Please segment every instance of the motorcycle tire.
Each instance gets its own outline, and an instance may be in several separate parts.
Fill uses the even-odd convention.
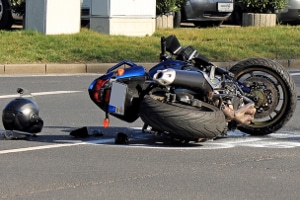
[[[257,95],[254,99],[256,110],[254,121],[249,125],[238,126],[239,130],[252,135],[266,135],[275,132],[284,126],[291,118],[295,110],[297,102],[297,97],[295,84],[288,72],[281,64],[271,60],[263,58],[250,58],[239,62],[233,66],[229,71],[235,74],[235,78],[239,81],[243,83],[247,82],[248,85],[250,81],[251,93]],[[259,86],[259,82],[264,83]]]
[[[188,141],[199,141],[202,139],[210,139],[215,138],[226,132],[227,128],[227,124],[223,112],[218,108],[212,105],[202,102],[201,103],[201,107],[195,107],[187,104],[177,103],[166,103],[156,100],[149,95],[146,95],[142,101],[140,105],[140,116],[144,123],[149,125],[155,130],[168,135],[173,138]]]

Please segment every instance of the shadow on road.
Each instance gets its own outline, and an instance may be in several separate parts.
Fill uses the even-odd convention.
[[[173,139],[164,135],[155,135],[148,133],[143,133],[140,128],[116,127],[110,127],[105,129],[102,127],[85,127],[77,128],[65,126],[45,126],[42,132],[36,136],[32,136],[20,138],[18,139],[26,140],[32,142],[38,142],[50,145],[66,146],[81,144],[93,144],[113,146],[115,145],[134,148],[150,148],[173,149],[210,149],[231,148],[241,146],[249,147],[280,148],[287,148],[300,147],[300,135],[298,130],[290,131],[279,131],[279,132],[263,136],[252,136],[239,131],[231,131],[225,136],[219,137],[213,140],[209,140],[202,142],[185,141]],[[74,136],[74,131],[84,132],[83,135]]]

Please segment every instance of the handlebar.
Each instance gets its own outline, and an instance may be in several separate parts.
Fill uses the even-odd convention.
[[[161,37],[161,49],[160,60],[163,61],[167,60],[166,45],[166,38],[165,37]]]

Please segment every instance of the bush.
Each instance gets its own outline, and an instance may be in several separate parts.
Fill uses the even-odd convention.
[[[24,16],[25,14],[25,6],[26,0],[10,0],[10,4],[11,8],[13,11],[15,13],[21,16]]]
[[[161,15],[171,13],[179,10],[183,7],[187,0],[156,0],[156,13],[157,15]]]
[[[284,0],[272,0],[274,1],[266,0],[236,0],[236,5],[242,12],[251,13],[274,13],[279,11],[283,9],[286,5],[286,1]]]

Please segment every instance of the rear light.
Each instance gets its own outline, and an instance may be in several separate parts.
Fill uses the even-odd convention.
[[[108,81],[108,79],[103,80],[101,79],[98,80],[97,79],[93,86],[92,92],[92,96],[93,100],[97,102],[101,102],[101,98],[99,98],[100,93],[99,95],[101,89],[103,89],[103,88]]]
[[[110,99],[110,96],[111,90],[107,90],[105,91],[104,100],[107,104],[108,103]]]
[[[94,90],[98,90],[99,91],[105,84],[106,83],[108,82],[108,79],[105,80],[99,79],[94,86]]]

